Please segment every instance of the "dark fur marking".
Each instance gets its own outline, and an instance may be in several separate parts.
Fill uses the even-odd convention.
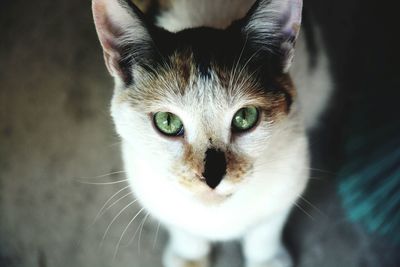
[[[156,50],[153,42],[141,42],[137,41],[129,44],[125,44],[121,46],[116,47],[116,50],[120,53],[120,57],[118,61],[119,68],[126,87],[130,86],[134,83],[132,75],[132,71],[133,63],[142,65],[143,67],[147,67],[150,65]],[[130,0],[118,0],[121,6],[125,7],[126,11],[133,17],[137,18],[140,22],[144,29],[150,29],[155,26],[153,26],[153,22],[149,16],[145,16],[141,10]],[[121,30],[115,29],[120,32],[118,36],[122,36]]]
[[[206,79],[210,79],[211,77],[210,69],[211,69],[209,60],[203,60],[198,63],[198,68],[200,75],[201,78]]]

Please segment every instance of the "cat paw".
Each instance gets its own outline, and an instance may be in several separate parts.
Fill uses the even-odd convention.
[[[199,259],[193,260],[185,259],[179,256],[169,249],[168,249],[164,252],[163,263],[163,267],[209,267],[209,262],[208,257],[206,257]]]
[[[291,257],[287,251],[283,249],[281,251],[272,258],[268,260],[260,262],[257,262],[249,261],[246,263],[246,267],[293,267],[293,262]]]

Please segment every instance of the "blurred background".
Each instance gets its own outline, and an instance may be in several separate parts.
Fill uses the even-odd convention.
[[[104,203],[128,184],[117,182],[124,178],[119,149],[119,140],[114,131],[109,112],[109,104],[112,93],[112,81],[106,70],[92,20],[91,1],[74,0],[62,1],[46,0],[36,1],[0,0],[0,266],[52,267],[129,266],[161,266],[161,253],[167,239],[166,231],[150,218],[141,215],[127,233],[114,260],[114,253],[128,220],[140,207],[136,206],[112,220],[131,199],[125,198],[115,204],[93,223]],[[400,26],[394,3],[365,0],[337,0],[333,1],[305,0],[307,16],[321,28],[328,49],[336,88],[336,92],[329,111],[325,114],[321,128],[312,133],[311,143],[314,173],[300,208],[294,209],[285,232],[285,239],[299,266],[304,267],[390,267],[400,266],[398,241],[399,199],[399,157],[392,156],[391,164],[378,168],[389,161],[385,157],[400,147],[398,131],[400,123],[400,95],[398,35]],[[239,245],[233,242],[223,246],[218,243],[213,256],[216,266],[242,267],[242,258]],[[356,213],[358,203],[348,197],[357,194],[354,184],[362,191],[361,204],[365,199],[372,208]],[[368,224],[375,217],[383,218],[378,231]],[[368,166],[381,163],[374,172],[381,180],[369,176]],[[387,188],[372,199],[367,198],[375,188]],[[359,180],[348,186],[349,177],[355,177]],[[76,181],[83,179],[97,184],[83,184]]]

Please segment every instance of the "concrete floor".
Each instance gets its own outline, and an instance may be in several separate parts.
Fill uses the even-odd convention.
[[[0,4],[0,222],[0,266],[79,267],[100,266],[127,267],[160,266],[160,258],[167,236],[163,228],[157,233],[158,224],[149,218],[131,244],[126,245],[142,221],[142,215],[126,234],[115,260],[113,256],[120,236],[128,222],[128,218],[141,207],[135,207],[117,219],[102,242],[102,237],[113,218],[130,198],[109,209],[93,226],[92,222],[105,200],[127,184],[103,185],[88,185],[77,182],[80,178],[90,177],[97,182],[108,182],[123,179],[121,164],[118,139],[114,132],[108,109],[112,90],[112,82],[105,68],[92,21],[89,1],[70,0],[66,1],[19,1],[3,0]],[[298,267],[354,267],[399,266],[395,248],[363,232],[362,227],[347,222],[335,192],[335,182],[333,178],[340,153],[337,127],[338,119],[336,115],[326,117],[326,129],[315,134],[315,166],[330,171],[326,172],[316,171],[308,189],[307,198],[314,206],[301,202],[304,211],[295,208],[285,234],[288,245],[297,259]],[[345,49],[354,28],[349,26],[344,34],[328,20],[333,20],[332,10],[339,10],[344,1],[337,1],[324,6],[316,1],[308,1],[322,11],[316,17],[332,35],[326,35],[337,56]],[[243,266],[240,249],[237,243],[217,244],[213,257],[217,267],[230,267]],[[349,1],[345,13],[341,13],[339,22],[345,25],[356,11],[355,1]],[[342,69],[347,56],[343,53],[333,61],[337,69]],[[337,72],[338,84],[346,78],[343,70]],[[94,177],[110,173],[116,173],[100,177]],[[341,33],[343,38],[336,39]],[[338,114],[337,107],[333,113]]]

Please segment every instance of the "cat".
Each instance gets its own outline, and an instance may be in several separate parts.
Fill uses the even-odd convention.
[[[293,60],[295,44],[300,31],[302,8],[302,0],[260,0],[204,1],[174,0],[159,3],[152,22],[131,0],[93,0],[92,4],[95,24],[107,67],[115,82],[111,113],[117,131],[121,138],[124,164],[132,190],[144,208],[168,229],[170,238],[163,256],[164,267],[211,266],[208,257],[213,241],[241,240],[246,267],[292,267],[292,259],[281,241],[281,233],[291,208],[304,190],[309,179],[309,151],[306,131],[314,127],[329,98],[330,87],[324,72],[311,71],[306,63],[307,51],[301,38],[297,41],[302,53],[296,61],[294,75],[307,90],[297,90],[289,72]],[[321,56],[320,65],[326,66],[325,58]],[[319,74],[323,76],[322,83],[314,77]]]

